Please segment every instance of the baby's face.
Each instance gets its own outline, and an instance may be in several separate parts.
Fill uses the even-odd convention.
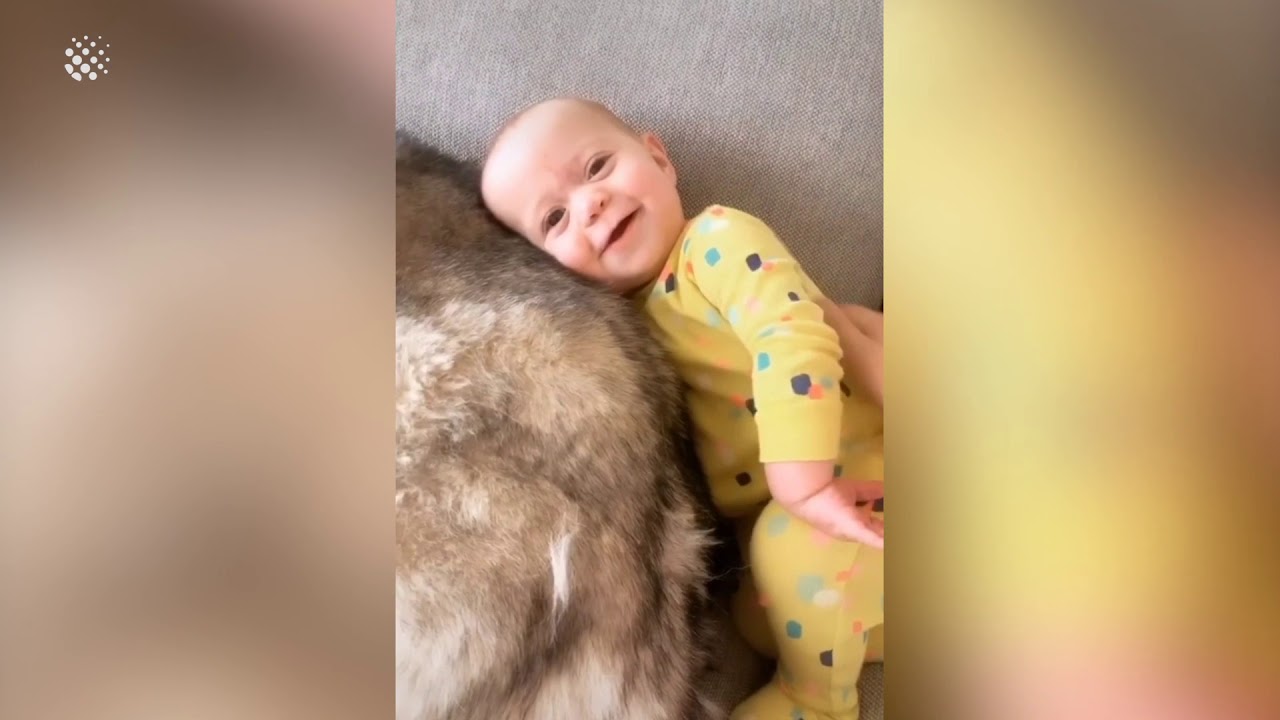
[[[488,158],[483,172],[482,191],[486,204],[499,219],[556,258],[563,265],[626,295],[658,277],[685,223],[674,172],[661,142],[652,135],[636,136],[588,110],[568,103],[549,103],[529,111],[504,133]]]

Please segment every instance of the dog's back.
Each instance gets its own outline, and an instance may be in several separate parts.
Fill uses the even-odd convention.
[[[671,370],[626,302],[569,275],[538,251],[498,227],[480,205],[473,170],[402,139],[397,152],[397,580],[397,717],[403,719],[682,720],[715,716],[693,689],[703,664],[695,629],[704,604],[706,525],[693,494],[693,464],[684,444],[679,386]]]

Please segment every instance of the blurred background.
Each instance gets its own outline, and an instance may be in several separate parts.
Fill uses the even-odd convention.
[[[177,2],[48,3],[4,10],[8,38],[0,47],[0,642],[0,717],[368,717],[393,715],[392,462],[394,7],[388,1],[192,0]],[[1256,718],[1280,716],[1277,511],[1280,474],[1280,111],[1274,2],[889,3],[885,11],[885,249],[889,465],[894,475],[890,611],[896,618],[887,678],[887,717],[1016,718]],[[71,39],[87,35],[111,43],[111,75],[76,83],[62,68]]]
[[[173,3],[127,0],[107,3],[63,2],[6,6],[0,158],[0,548],[0,718],[392,717],[393,417],[393,9],[389,3],[197,0]],[[109,48],[111,73],[76,82],[63,69],[65,49],[85,35]]]
[[[899,1],[886,3],[885,131],[887,460],[895,477],[890,599],[896,626],[886,670],[888,717],[1017,718],[1221,718],[1275,717],[1280,580],[1276,533],[1280,472],[1280,161],[1277,66],[1271,59],[1280,27],[1275,3],[1192,3],[930,4]]]

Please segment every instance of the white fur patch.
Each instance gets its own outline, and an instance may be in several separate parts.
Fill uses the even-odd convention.
[[[415,488],[400,488],[396,490],[395,499],[395,506],[400,507],[411,500],[415,500],[419,495],[419,491]]]
[[[446,372],[453,366],[457,349],[446,333],[434,321],[400,317],[396,319],[396,397],[397,429],[404,432],[428,407],[428,392],[434,384],[437,377]]]
[[[623,677],[613,663],[602,662],[598,655],[585,654],[578,657],[573,664],[545,679],[538,691],[536,701],[527,716],[527,720],[564,720],[568,718],[618,718],[622,695]],[[649,719],[663,717],[659,712],[645,714],[629,713],[626,717]]]
[[[420,460],[418,443],[413,442],[413,429],[422,420],[428,409],[428,389],[436,374],[451,367],[453,360],[446,337],[431,323],[397,316],[395,367],[396,392],[397,474],[407,472]]]
[[[705,713],[705,716],[709,718],[716,718],[725,717],[727,713],[720,705],[704,695],[703,693],[699,692],[697,698]]]
[[[467,339],[453,332],[436,318],[421,319],[397,316],[395,361],[397,450],[396,463],[398,476],[408,472],[425,458],[424,439],[414,432],[422,427],[456,428],[462,423],[466,409],[457,387],[449,387],[448,384],[465,385],[465,379],[450,373]]]
[[[490,495],[481,488],[468,488],[458,500],[457,507],[459,519],[472,526],[483,526],[490,520]]]
[[[397,576],[395,592],[396,608],[396,720],[420,720],[444,717],[467,688],[448,680],[458,675],[455,665],[463,650],[466,628],[458,619],[447,623],[433,622],[430,634],[426,632],[416,609],[430,591],[426,577],[419,575],[409,578]]]
[[[570,597],[570,568],[569,559],[574,533],[568,531],[550,544],[550,555],[552,575],[552,626],[553,636],[560,619],[567,608]]]
[[[462,353],[492,337],[497,331],[499,314],[492,306],[452,302],[444,306],[437,315],[426,318],[396,316],[396,404],[398,443],[397,468],[403,470],[422,460],[412,441],[412,431],[419,423],[426,422],[437,428],[447,428],[459,433],[467,413],[465,398],[467,386],[483,379],[467,377],[451,371]]]

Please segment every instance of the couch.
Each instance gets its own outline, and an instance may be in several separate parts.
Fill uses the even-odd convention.
[[[537,100],[558,95],[582,95],[602,101],[635,127],[657,131],[673,157],[687,210],[692,213],[713,202],[739,207],[768,221],[823,290],[835,300],[880,307],[883,300],[882,186],[882,0],[715,0],[614,3],[558,0],[397,0],[397,126],[464,159],[478,159],[493,131],[513,112]],[[863,718],[882,718],[882,667],[870,666],[863,676]]]

